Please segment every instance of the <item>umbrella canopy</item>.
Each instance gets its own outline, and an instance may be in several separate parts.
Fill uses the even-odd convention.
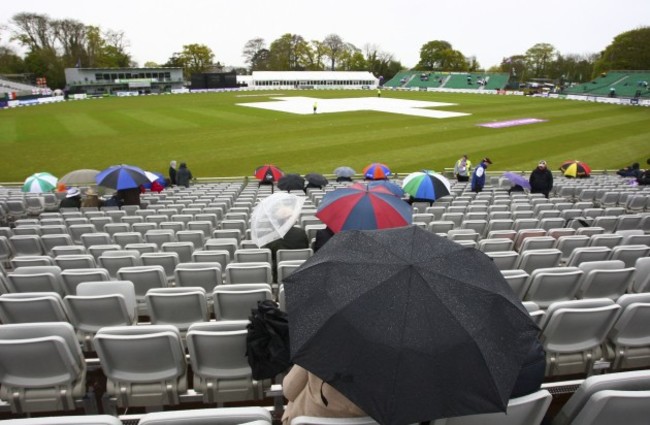
[[[512,183],[513,187],[514,185],[518,185],[525,189],[530,190],[531,190],[531,186],[528,179],[527,180],[524,176],[511,172],[507,172],[502,175],[506,178]]]
[[[400,198],[404,195],[404,190],[398,185],[394,183],[384,180],[379,180],[377,181],[372,181],[368,183],[368,188],[372,191],[376,191],[382,189],[387,190],[394,195]]]
[[[589,177],[591,172],[591,168],[585,163],[577,160],[572,160],[570,161],[565,161],[560,167],[560,169],[565,176],[568,177],[580,178],[583,177]]]
[[[305,175],[305,179],[309,183],[315,186],[319,186],[321,187],[326,186],[329,182],[327,178],[321,174],[317,173],[310,173]]]
[[[40,172],[32,175],[27,178],[24,183],[21,190],[24,192],[38,193],[49,192],[53,191],[56,188],[58,180],[56,177],[49,173],[45,172]]]
[[[287,191],[294,190],[304,190],[305,182],[304,178],[298,174],[286,174],[279,178],[277,186],[278,186],[278,189]]]
[[[343,177],[348,178],[353,177],[356,173],[356,171],[350,167],[346,166],[342,166],[337,168],[333,171],[336,176],[339,177]]]
[[[536,337],[538,329],[493,262],[479,250],[462,246],[415,226],[378,231],[355,231],[338,233],[316,254],[284,280],[288,314],[292,360],[333,386],[381,424],[402,425],[441,418],[488,412],[504,411],[524,360]]]
[[[394,195],[384,188],[377,190],[373,190],[363,185],[353,187],[343,188],[327,193],[320,202],[316,215],[323,222],[336,233],[345,230],[356,229],[360,230],[377,229],[405,226],[412,223],[412,213],[410,205]]]
[[[261,201],[257,204],[252,213],[250,226],[251,230],[251,239],[256,245],[261,247],[275,240],[283,238],[298,219],[306,198],[287,193],[274,193]]]
[[[154,182],[158,182],[162,187],[166,187],[166,184],[165,177],[163,174],[155,172],[145,171],[146,176],[149,180],[149,182],[142,185],[147,189],[151,189],[152,183]]]
[[[95,179],[97,185],[120,190],[136,188],[144,184],[150,183],[149,179],[145,173],[145,171],[137,167],[128,165],[115,165],[117,166],[112,166],[100,172]]]
[[[384,180],[388,178],[392,174],[390,170],[387,165],[380,163],[372,163],[363,169],[364,178],[372,180]]]
[[[257,179],[261,181],[270,182],[278,181],[285,173],[279,168],[273,165],[263,165],[255,169],[254,174]]]
[[[430,171],[425,172],[417,172],[409,174],[404,180],[402,186],[404,191],[416,199],[434,201],[442,197],[450,194],[451,190],[450,182],[443,175]]]
[[[92,169],[78,169],[80,170],[75,170],[68,173],[59,179],[59,182],[71,186],[89,184],[95,184],[95,179],[99,171]]]

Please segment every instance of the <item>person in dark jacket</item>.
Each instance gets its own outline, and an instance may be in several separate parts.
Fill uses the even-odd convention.
[[[176,167],[177,165],[176,161],[171,161],[170,164],[169,171],[169,175],[170,185],[176,185],[177,173]]]
[[[306,232],[301,228],[296,226],[292,226],[283,238],[272,241],[263,247],[271,250],[273,264],[272,265],[273,281],[277,282],[277,258],[276,254],[278,249],[298,249],[309,248],[309,241]]]
[[[189,187],[190,182],[193,178],[191,171],[187,167],[186,163],[182,162],[179,167],[176,174],[176,184],[179,186]]]
[[[314,252],[318,251],[319,249],[323,247],[328,240],[333,236],[334,236],[334,232],[328,227],[317,230],[315,237],[315,241],[313,247]]]
[[[486,157],[481,162],[475,169],[472,174],[471,183],[471,191],[478,193],[482,191],[485,184],[486,178],[486,171],[488,164],[492,164],[491,160]]]
[[[60,204],[60,208],[81,208],[81,193],[79,189],[75,187],[73,187],[67,190],[66,197],[62,200]]]
[[[547,199],[549,196],[549,194],[553,187],[553,176],[551,171],[547,167],[546,161],[543,160],[538,163],[538,165],[531,173],[529,178],[529,182],[531,186],[531,193],[542,193]]]
[[[117,192],[117,196],[120,201],[121,205],[135,205],[140,206],[140,190],[139,186],[134,188],[118,190]]]

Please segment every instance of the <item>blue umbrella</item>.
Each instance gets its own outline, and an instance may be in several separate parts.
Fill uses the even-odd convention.
[[[371,190],[377,187],[384,187],[396,196],[401,198],[404,194],[404,190],[396,184],[385,180],[378,180],[376,181],[372,181],[368,183],[368,188]]]
[[[503,177],[507,178],[513,185],[518,185],[525,189],[530,190],[531,188],[529,181],[526,178],[521,175],[511,172],[507,172],[503,174]]]
[[[98,186],[102,186],[119,190],[136,188],[144,184],[150,183],[150,181],[145,173],[145,171],[137,167],[128,165],[115,165],[117,166],[112,166],[102,171],[96,176],[95,180]]]

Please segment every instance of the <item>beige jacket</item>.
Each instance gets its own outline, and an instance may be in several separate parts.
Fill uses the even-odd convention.
[[[283,425],[289,425],[292,419],[299,416],[332,417],[360,417],[368,415],[338,391],[310,372],[298,365],[294,365],[283,381],[283,391],[285,396],[289,401],[282,417]],[[326,407],[321,398],[321,387],[323,397],[329,402]]]

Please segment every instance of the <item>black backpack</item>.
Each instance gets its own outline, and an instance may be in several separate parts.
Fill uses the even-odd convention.
[[[258,307],[251,310],[252,314],[249,318],[250,323],[247,327],[248,331],[247,338],[247,352],[248,362],[252,369],[252,377],[257,380],[270,379],[287,370],[292,364],[290,360],[289,332],[287,314],[278,308],[275,302],[268,300],[258,302]]]

